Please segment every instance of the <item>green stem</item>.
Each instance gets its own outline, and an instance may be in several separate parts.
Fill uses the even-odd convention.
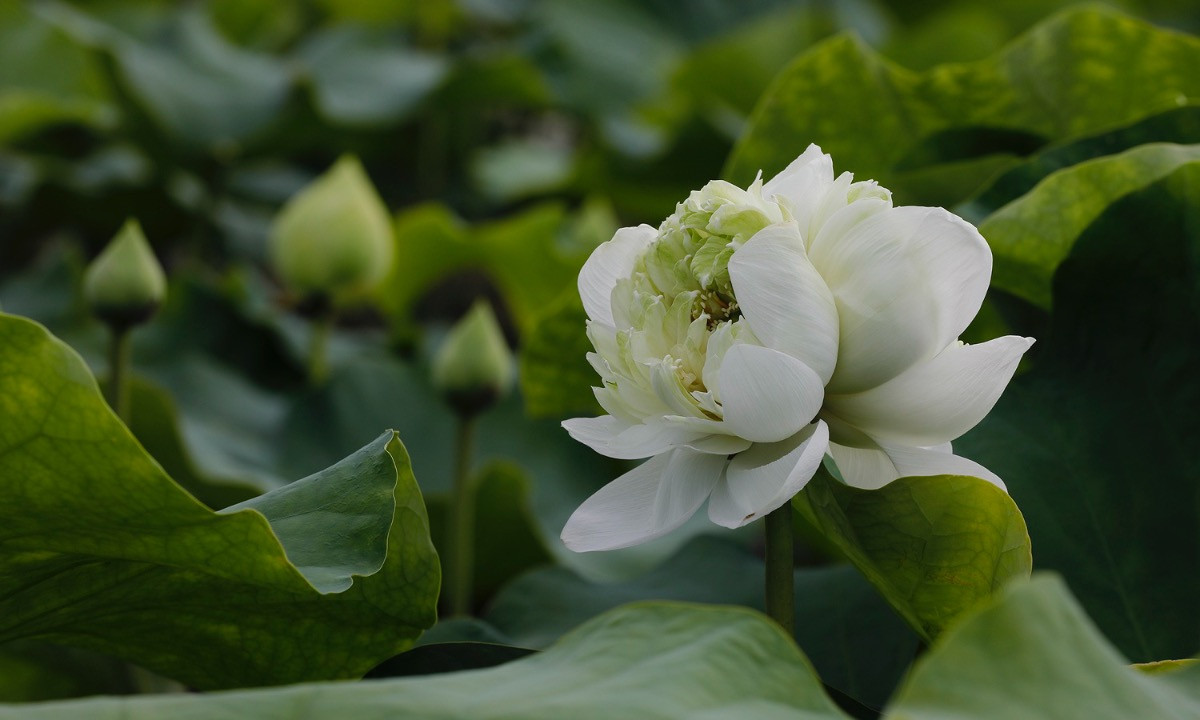
[[[766,611],[790,636],[794,634],[794,534],[791,502],[769,513],[765,519],[766,599]]]
[[[128,425],[129,421],[129,384],[128,380],[131,352],[131,329],[127,327],[120,328],[111,327],[109,354],[109,374],[105,395],[110,406],[120,419]]]
[[[471,475],[475,420],[473,416],[461,415],[458,423],[456,449],[456,468],[452,493],[452,500],[447,582],[451,616],[464,616],[470,614],[472,593],[474,529],[474,500],[470,481]]]
[[[330,310],[320,314],[312,320],[309,353],[309,380],[311,385],[316,386],[322,384],[329,374],[328,355],[328,349],[335,321],[335,313]]]

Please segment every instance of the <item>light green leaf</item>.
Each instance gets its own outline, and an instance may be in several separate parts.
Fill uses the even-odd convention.
[[[0,4],[0,142],[5,144],[53,123],[76,122],[106,130],[116,121],[116,111],[110,101],[108,88],[101,71],[87,51],[65,33],[33,14],[24,2]]]
[[[249,138],[265,130],[279,115],[293,82],[284,64],[269,56],[242,49],[227,43],[200,8],[186,7],[171,14],[158,36],[160,42],[151,44],[125,34],[65,4],[45,5],[40,14],[81,42],[112,58],[115,65],[114,79],[123,85],[159,128],[182,143],[198,149],[228,154]]]
[[[406,647],[433,622],[439,575],[423,505],[404,450],[390,431],[334,467],[223,513],[209,511],[170,480],[106,406],[81,358],[32,321],[0,315],[0,541],[7,549],[0,561],[0,642],[35,637],[117,655],[196,687],[211,688],[353,677]]]
[[[967,717],[979,720],[1023,720],[1052,717],[1058,720],[1127,720],[1131,718],[1154,718],[1158,720],[1187,720],[1200,716],[1200,665],[1161,675],[1148,675],[1130,667],[1090,621],[1059,578],[1041,574],[1029,582],[1012,584],[1002,595],[949,632],[918,663],[884,716],[889,720],[947,720]]]
[[[963,613],[981,602],[1011,579],[1028,576],[1032,564],[1029,537],[1019,508],[1005,492],[982,479],[959,476],[912,477],[899,479],[877,490],[862,490],[843,485],[822,470],[793,501],[793,507],[839,551],[858,568],[902,617],[927,640],[935,637]]]
[[[993,284],[1044,308],[1051,305],[1051,281],[1055,270],[1067,256],[1078,237],[1117,199],[1153,184],[1185,165],[1200,162],[1200,145],[1180,145],[1153,143],[1114,155],[1083,162],[1048,176],[1027,194],[999,209],[980,224],[979,229],[992,247],[994,255]]]
[[[1159,29],[1110,11],[1075,8],[1039,24],[992,58],[972,63],[943,65],[918,74],[891,64],[859,41],[848,36],[831,39],[797,58],[765,93],[723,174],[734,182],[749,183],[760,168],[768,179],[800,154],[809,143],[816,143],[833,156],[836,168],[854,172],[859,179],[875,178],[896,191],[903,201],[906,188],[896,180],[909,155],[935,134],[948,130],[985,129],[999,142],[972,149],[972,156],[1012,152],[1010,133],[1029,136],[1044,143],[1123,125],[1200,97],[1200,76],[1193,71],[1200,63],[1200,39]],[[961,200],[987,178],[977,174],[974,185],[959,185],[955,196],[937,199],[941,205]]]
[[[472,160],[471,171],[475,183],[486,196],[502,202],[509,202],[546,193],[560,188],[570,180],[573,169],[573,149],[566,146],[521,139],[507,141],[494,146],[481,149]]]
[[[330,120],[337,123],[356,125],[396,122],[408,114],[437,87],[448,71],[445,58],[397,46],[396,39],[369,32],[363,27],[343,25],[313,34],[298,51],[297,58],[310,76],[319,111]]]
[[[988,417],[955,443],[956,452],[976,460],[1003,478],[1028,522],[1038,566],[1060,572],[1104,634],[1126,655],[1139,663],[1194,654],[1200,630],[1194,599],[1200,595],[1200,514],[1196,478],[1200,476],[1200,457],[1191,449],[1200,432],[1200,386],[1195,369],[1200,365],[1200,163],[1185,164],[1166,178],[1111,204],[1080,236],[1054,277],[1054,306],[1047,335],[1039,339],[1032,369],[1014,380]]]
[[[502,590],[490,605],[485,619],[514,644],[526,647],[544,648],[566,632],[593,617],[625,603],[650,599],[744,605],[761,611],[764,605],[764,561],[726,537],[700,536],[654,570],[628,582],[592,583],[562,566],[542,569],[523,575]],[[797,642],[814,665],[824,683],[868,706],[882,707],[916,653],[917,638],[852,566],[796,569],[795,622]]]
[[[315,720],[351,717],[364,720],[520,718],[524,720],[638,718],[653,720],[761,716],[811,720],[845,720],[825,694],[806,659],[772,622],[749,610],[666,603],[643,603],[618,609],[588,623],[545,652],[489,669],[421,678],[296,686],[289,688],[194,695],[165,695],[125,699],[106,698],[37,706],[0,706],[0,720],[25,720],[86,717],[102,720],[132,717],[211,718],[255,717],[265,720],[294,718],[298,708]]]

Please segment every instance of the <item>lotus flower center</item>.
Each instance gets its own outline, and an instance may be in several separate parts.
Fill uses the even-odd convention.
[[[630,275],[618,280],[611,299],[617,329],[613,345],[594,340],[597,348],[608,347],[603,363],[594,363],[605,379],[604,398],[633,415],[657,414],[665,407],[673,414],[719,420],[724,416],[718,391],[708,386],[713,378],[709,361],[720,357],[737,342],[757,342],[742,315],[727,268],[734,253],[756,233],[769,226],[791,218],[776,203],[762,200],[760,181],[745,190],[717,180],[692,193],[661,226],[635,262]]]

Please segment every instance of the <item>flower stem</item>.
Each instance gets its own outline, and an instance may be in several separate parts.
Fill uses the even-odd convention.
[[[765,594],[767,614],[779,624],[790,636],[794,634],[794,534],[791,502],[769,513],[765,520],[765,543],[766,577]]]
[[[328,358],[328,348],[335,320],[334,312],[330,310],[317,315],[312,321],[309,351],[309,362],[308,367],[310,384],[315,387],[323,383],[329,373]]]
[[[453,485],[449,540],[450,552],[448,558],[447,586],[451,616],[464,616],[470,614],[472,593],[474,536],[474,500],[472,492],[471,475],[475,419],[472,415],[459,415],[456,444],[456,468]]]
[[[109,376],[105,391],[106,399],[110,406],[120,419],[128,425],[130,419],[128,378],[130,363],[131,328],[127,326],[123,327],[111,326],[109,353]]]

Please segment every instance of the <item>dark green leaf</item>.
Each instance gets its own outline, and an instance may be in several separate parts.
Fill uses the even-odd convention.
[[[367,674],[368,678],[405,677],[427,675],[495,667],[532,654],[533,650],[483,642],[450,642],[437,644],[424,644],[382,663]]]
[[[0,702],[32,702],[104,694],[108,695],[133,693],[137,688],[129,675],[128,666],[111,658],[74,648],[61,647],[42,642],[26,640],[9,643],[0,647]]]
[[[1029,192],[1039,183],[1052,173],[1086,161],[1122,152],[1149,143],[1194,144],[1200,142],[1200,106],[1186,106],[1169,110],[1124,127],[1068,142],[1057,144],[1017,164],[993,180],[978,196],[959,206],[958,211],[964,217],[977,224],[997,209]]]
[[[1200,461],[1190,448],[1200,433],[1200,386],[1196,373],[1200,357],[1200,163],[1190,163],[1164,179],[1111,204],[1082,233],[1054,277],[1054,307],[1048,336],[1040,339],[1034,368],[1014,381],[987,419],[956,443],[957,451],[980,462],[1003,478],[1028,521],[1038,566],[1061,572],[1093,619],[1121,651],[1137,662],[1194,654],[1200,632],[1194,599],[1200,595],[1200,503]]]
[[[531,415],[539,417],[564,417],[572,415],[594,415],[603,414],[591,390],[600,380],[586,358],[593,349],[585,331],[587,319],[577,290],[572,286],[539,318],[532,333],[523,344],[520,358],[521,386],[526,402],[526,410]]]
[[[537,566],[550,563],[552,559],[532,509],[530,478],[515,464],[509,461],[494,461],[485,466],[473,480],[475,517],[473,594],[478,604],[490,598],[505,583],[520,573]],[[435,546],[447,548],[448,517],[450,509],[448,496],[440,496],[429,500],[431,524]]]

